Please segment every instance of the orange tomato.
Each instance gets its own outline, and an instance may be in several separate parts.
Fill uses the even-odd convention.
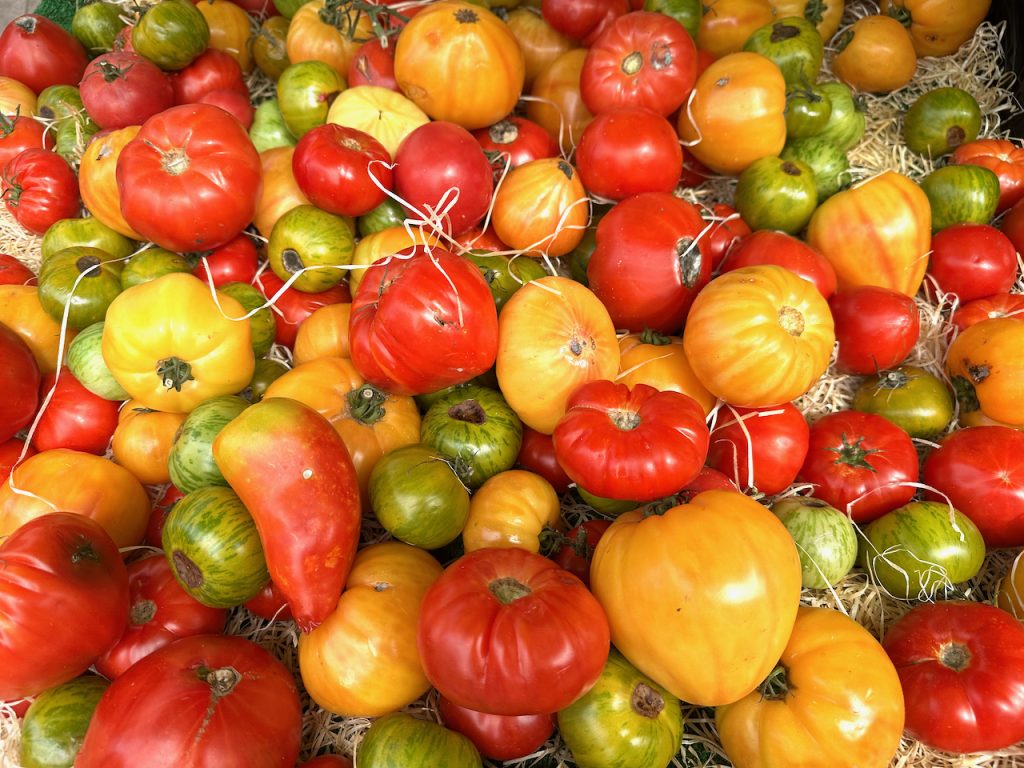
[[[786,87],[781,71],[772,61],[756,53],[741,52],[727,55],[710,64],[697,80],[690,102],[680,110],[677,126],[680,136],[687,142],[689,150],[702,164],[719,173],[737,175],[758,158],[778,155],[785,145],[786,131],[785,121]]]
[[[116,178],[116,167],[118,158],[125,145],[135,137],[141,126],[129,126],[95,137],[89,144],[82,156],[79,172],[80,195],[83,203],[90,213],[106,226],[131,239],[141,241],[145,239],[129,226],[121,213],[120,194]]]
[[[339,303],[320,307],[302,322],[298,330],[293,350],[293,361],[296,366],[316,359],[327,357],[350,358],[348,330],[351,308],[351,303]]]
[[[515,106],[521,94],[525,76],[524,58],[515,36],[497,16],[479,5],[444,0],[428,6],[416,14],[399,35],[395,50],[395,76],[400,90],[428,115],[436,120],[451,121],[471,130],[488,126],[507,116]]]
[[[353,254],[352,264],[357,266],[349,271],[349,286],[351,294],[355,295],[361,282],[367,267],[380,259],[391,256],[416,245],[438,245],[439,241],[436,235],[423,229],[413,228],[411,232],[402,226],[395,226],[377,232],[360,239]]]
[[[344,90],[333,102],[327,116],[327,122],[358,129],[376,138],[388,151],[393,159],[398,147],[407,135],[420,126],[429,122],[429,118],[417,105],[400,93],[383,87],[366,85]]]
[[[293,208],[310,204],[295,179],[292,168],[292,157],[294,153],[294,147],[275,147],[260,153],[263,181],[262,191],[253,222],[260,233],[266,237],[270,236],[273,226],[282,215]]]
[[[291,19],[286,38],[286,52],[291,64],[312,60],[319,60],[331,66],[344,81],[347,76],[349,62],[360,45],[373,37],[372,23],[367,13],[347,10],[344,3],[332,3],[329,7],[324,0],[310,0],[299,7]]]
[[[561,55],[539,73],[534,81],[531,92],[532,99],[527,101],[526,108],[527,117],[542,126],[560,146],[563,153],[570,153],[593,116],[584,103],[580,91],[580,81],[583,64],[587,54],[586,49],[573,49]]]
[[[40,304],[37,286],[17,285],[0,285],[0,322],[16,333],[30,347],[42,375],[56,371],[58,355],[60,348],[60,325]],[[66,356],[67,347],[77,333],[68,327],[65,334],[64,351]]]
[[[1024,359],[1019,350],[1024,349],[1024,320],[1009,317],[984,320],[968,327],[950,344],[946,359],[946,367],[963,416],[980,410],[985,417],[1008,426],[1017,427],[1024,425]]]
[[[119,411],[118,425],[114,432],[111,445],[114,461],[132,473],[140,483],[148,485],[162,485],[171,482],[168,466],[170,451],[179,428],[187,417],[187,413],[170,413],[148,409],[136,400],[128,400]]]
[[[89,517],[102,526],[119,547],[134,546],[142,541],[150,513],[150,499],[144,488],[129,471],[105,458],[86,453],[64,449],[54,449],[35,454],[16,467],[0,489],[0,537],[7,536],[27,521],[55,511],[71,512]]]
[[[580,384],[594,379],[612,379],[619,368],[619,351],[613,323],[604,306],[590,290],[575,281],[560,276],[548,276],[528,283],[514,293],[499,315],[499,337],[495,370],[500,388],[508,403],[527,426],[549,435],[565,412],[567,399]]]
[[[288,18],[279,15],[270,17],[263,21],[258,32],[251,37],[252,56],[255,64],[267,77],[276,82],[282,73],[291,63],[288,58],[286,46],[287,32],[290,22]]]
[[[985,18],[991,5],[991,0],[881,0],[881,12],[892,16],[908,27],[917,56],[939,57],[951,54],[972,37],[980,24]]]
[[[1009,570],[999,584],[996,596],[996,606],[1010,613],[1019,620],[1024,621],[1024,564],[1022,560],[1024,553],[1023,551],[1015,557]]]
[[[541,476],[529,471],[513,469],[496,474],[484,482],[471,496],[469,516],[462,533],[463,546],[466,552],[487,547],[517,547],[536,553],[540,551],[540,537],[545,528],[560,528],[560,501],[552,485]]]
[[[335,612],[310,633],[301,633],[298,650],[300,674],[305,688],[316,703],[334,714],[349,717],[376,717],[411,704],[431,687],[422,668],[416,642],[416,629],[424,593],[442,573],[441,565],[426,551],[395,541],[387,541],[366,547],[357,554]]]
[[[250,16],[244,9],[229,0],[200,0],[195,5],[207,22],[210,34],[208,47],[223,51],[231,56],[237,61],[243,73],[247,75],[252,72],[253,66],[252,46],[249,41],[251,35]]]
[[[620,371],[615,380],[632,388],[641,382],[660,390],[676,391],[694,398],[701,406],[706,414],[710,413],[718,399],[706,389],[694,372],[686,356],[682,338],[677,336],[666,336],[652,332],[629,334],[619,339],[620,359]]]
[[[777,19],[795,16],[802,17],[814,24],[823,40],[828,43],[839,27],[845,8],[845,0],[768,0]]]
[[[827,302],[813,284],[779,266],[749,266],[728,272],[713,280],[698,295],[687,318],[683,340],[685,354],[698,378],[710,392],[733,406],[765,407],[790,401],[804,394],[827,369],[835,340],[833,321]]]
[[[801,579],[797,547],[783,525],[767,508],[740,493],[713,489],[697,495],[687,504],[673,507],[661,514],[646,514],[642,508],[618,516],[599,541],[591,566],[591,588],[608,615],[612,642],[634,666],[681,699],[704,707],[733,703],[751,692],[775,666],[790,636],[799,606]]]
[[[857,20],[849,30],[838,37],[834,44],[838,51],[831,63],[833,74],[853,89],[873,93],[887,93],[903,87],[913,79],[917,63],[917,56],[909,33],[904,26],[891,17],[882,15],[870,15]]]
[[[873,285],[887,288],[913,297],[920,287],[927,269],[931,238],[931,207],[926,195],[914,181],[893,171],[887,171],[871,179],[834,195],[816,209],[808,225],[806,242],[825,256],[836,272],[839,290],[861,285]]]
[[[0,76],[0,113],[7,115],[34,115],[37,107],[37,98],[35,93],[26,85],[12,78]]]
[[[536,8],[520,7],[509,11],[506,23],[516,39],[523,54],[525,69],[524,87],[529,88],[539,73],[545,69],[559,57],[574,47],[573,41],[550,26]]]
[[[774,21],[775,15],[769,0],[707,0],[698,29],[696,41],[698,47],[709,52],[716,58],[741,51],[748,38],[755,30]]]
[[[530,256],[561,256],[568,253],[582,241],[590,215],[589,199],[576,170],[568,161],[558,158],[545,158],[529,162],[511,170],[503,181],[494,198],[492,223],[499,238],[510,247]]]

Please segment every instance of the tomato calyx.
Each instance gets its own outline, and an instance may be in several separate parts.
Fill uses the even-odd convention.
[[[153,620],[157,612],[157,606],[154,601],[146,599],[138,601],[131,606],[129,617],[130,624],[134,626],[138,626],[146,624]]]
[[[13,116],[0,112],[0,139],[5,139],[13,133],[16,127],[16,122],[20,114],[20,105],[18,105]]]
[[[173,565],[178,575],[181,579],[189,588],[195,589],[203,585],[204,581],[201,569],[181,550],[175,550],[172,556]]]
[[[21,196],[24,190],[22,186],[5,178],[5,182],[9,185],[7,189],[2,196],[3,200],[11,207],[17,208],[19,204]]]
[[[71,563],[76,564],[86,561],[100,562],[100,557],[90,541],[83,541],[74,551],[71,556]]]
[[[200,666],[197,670],[198,677],[210,686],[213,697],[211,704],[211,709],[218,699],[228,695],[242,679],[242,675],[233,667],[224,667],[210,670],[207,666]]]
[[[956,672],[962,672],[971,666],[972,656],[969,649],[961,643],[954,642],[950,642],[940,646],[937,656],[939,663],[948,668]]]
[[[817,26],[823,20],[826,9],[826,5],[825,0],[809,0],[805,8],[804,17],[807,21]]]
[[[903,371],[895,370],[889,370],[878,373],[878,381],[876,387],[880,390],[898,390],[903,388],[908,385],[912,377]]]
[[[636,412],[623,409],[612,409],[607,412],[609,417],[618,429],[625,431],[630,431],[639,427],[641,423],[641,418]]]
[[[784,665],[778,664],[763,682],[759,685],[757,689],[763,699],[774,700],[781,700],[786,698],[791,691],[795,690],[788,677],[788,671]]]
[[[909,29],[912,23],[912,15],[910,11],[893,3],[888,7],[888,15],[897,21],[905,27]]]
[[[854,30],[848,30],[836,36],[833,44],[837,53],[841,53],[843,51],[852,43],[854,36]]]
[[[360,387],[349,392],[347,396],[347,402],[350,414],[355,420],[364,425],[371,425],[382,419],[387,414],[384,405],[388,396],[381,390],[370,384],[365,384]]]
[[[158,361],[156,371],[166,389],[173,389],[179,393],[183,385],[194,378],[191,372],[191,365],[177,357],[170,357]]]
[[[512,577],[500,577],[490,582],[488,586],[489,592],[503,605],[507,605],[531,594],[532,590],[526,585]]]
[[[118,79],[126,78],[127,74],[135,64],[129,64],[123,68],[116,65],[109,61],[104,59],[97,62],[96,67],[102,76],[105,83],[110,83],[114,82]]]
[[[777,43],[792,39],[799,36],[800,32],[799,28],[784,22],[780,21],[773,24],[770,40],[773,43]]]
[[[650,328],[645,328],[640,335],[640,339],[641,343],[656,346],[665,346],[671,344],[672,340],[670,337]]]
[[[479,22],[479,16],[474,10],[462,8],[464,9],[459,9],[454,13],[454,17],[457,22],[463,24],[473,24]]]
[[[682,282],[688,288],[693,288],[700,279],[702,263],[702,256],[694,238],[690,237],[682,237],[675,243],[675,251],[679,265]]]
[[[651,719],[657,718],[665,706],[664,698],[656,691],[645,683],[641,682],[635,686],[631,698],[631,708],[639,715]]]
[[[881,449],[867,449],[862,446],[864,436],[858,437],[854,443],[850,443],[846,433],[841,433],[841,447],[829,447],[825,450],[838,454],[834,464],[844,464],[854,468],[865,469],[875,473],[876,470],[867,459],[870,455],[881,452]]]
[[[163,171],[172,176],[179,176],[188,171],[190,164],[190,160],[187,153],[183,147],[174,147],[168,150],[162,150],[149,140],[144,140],[144,143],[159,154],[161,159],[161,167]]]

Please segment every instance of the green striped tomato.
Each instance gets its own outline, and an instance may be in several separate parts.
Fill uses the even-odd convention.
[[[366,732],[358,749],[357,758],[360,768],[480,768],[482,762],[479,754],[468,738],[435,723],[416,719],[406,713],[396,712],[377,719]]]
[[[196,407],[187,417],[171,449],[168,462],[171,481],[181,492],[188,493],[204,487],[228,485],[214,459],[212,449],[213,441],[224,427],[249,405],[244,398],[233,395],[225,395],[208,399]]]
[[[68,348],[67,365],[72,373],[90,392],[105,399],[118,401],[127,400],[130,396],[113,377],[102,355],[101,346],[104,322],[100,321],[89,326],[76,335]]]
[[[27,711],[22,727],[21,742],[21,765],[25,768],[72,768],[97,704],[109,685],[108,680],[96,675],[84,675],[45,691],[38,695]]]
[[[219,288],[220,292],[228,295],[237,300],[247,313],[254,310],[258,310],[247,320],[250,326],[252,346],[256,358],[262,358],[268,353],[275,340],[276,328],[276,322],[271,307],[265,305],[268,301],[259,290],[251,284],[240,282],[231,282]]]
[[[203,14],[188,0],[164,0],[148,8],[131,31],[131,41],[134,51],[148,59],[164,70],[182,70],[207,49],[211,32]]]
[[[801,566],[802,584],[804,588],[823,589],[836,584],[847,575],[855,563],[857,555],[857,536],[852,523],[846,515],[825,502],[817,499],[804,497],[791,497],[773,504],[771,510],[783,523],[796,543]]]

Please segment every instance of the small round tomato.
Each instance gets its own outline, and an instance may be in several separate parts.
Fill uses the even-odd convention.
[[[554,449],[551,436],[540,432],[524,425],[520,450],[517,459],[517,464],[545,478],[555,489],[560,494],[567,492],[572,481],[558,462]]]
[[[751,488],[767,495],[776,495],[792,484],[805,460],[808,449],[810,429],[802,414],[789,402],[776,407],[759,409],[729,408],[719,412],[718,420],[711,434],[707,464],[735,481],[740,488]]]
[[[196,265],[191,274],[218,288],[234,282],[253,283],[258,269],[258,253],[252,239],[243,232],[227,243],[211,251],[194,252],[188,255]]]
[[[62,448],[100,455],[106,451],[118,423],[118,410],[120,403],[97,396],[84,387],[66,367],[57,372],[45,375],[40,388],[40,399],[43,400],[52,389],[52,393],[32,436],[33,445],[40,451]]]
[[[611,524],[611,520],[596,518],[584,522],[574,527],[561,537],[561,543],[551,557],[559,566],[576,576],[589,588],[590,582],[590,567],[596,547],[602,536]]]
[[[321,209],[340,216],[360,216],[372,210],[387,199],[386,190],[392,187],[391,157],[382,144],[367,133],[354,128],[329,123],[312,129],[299,140],[292,158],[293,173],[300,188],[313,204]]]
[[[554,731],[555,719],[554,714],[518,715],[497,715],[478,712],[455,704],[443,696],[439,696],[438,707],[445,726],[469,738],[482,756],[500,762],[528,756],[542,746]]]
[[[913,438],[932,438],[944,432],[952,419],[954,407],[953,397],[948,387],[940,378],[921,368],[912,366],[899,366],[873,375],[863,380],[854,393],[852,408],[856,410],[881,415],[903,429]]]
[[[243,74],[237,61],[229,54],[211,47],[199,56],[185,68],[174,73],[171,77],[174,94],[174,104],[179,105],[199,102],[204,95],[216,90],[225,89],[234,90],[247,97],[248,93]]]
[[[537,122],[521,117],[512,115],[488,127],[473,131],[473,135],[487,155],[492,158],[491,165],[497,175],[504,173],[507,163],[509,170],[537,159],[556,157],[559,153],[558,143]]]
[[[836,365],[840,372],[866,375],[898,365],[904,361],[918,340],[920,333],[920,315],[914,300],[905,294],[877,286],[854,286],[833,295],[829,300],[839,348]]]
[[[735,242],[729,250],[721,267],[722,273],[744,267],[763,264],[772,264],[784,267],[815,285],[826,300],[832,296],[836,289],[837,280],[834,268],[817,250],[797,238],[782,232],[766,230],[758,230]]]
[[[957,295],[961,303],[1009,291],[1017,276],[1017,251],[1010,239],[996,228],[985,224],[958,224],[945,228],[932,237],[932,251],[928,264],[928,273],[938,290]]]
[[[18,222],[26,229],[36,235],[43,235],[49,227],[60,219],[75,218],[80,211],[78,181],[74,172],[62,156],[40,147],[21,152],[3,167],[2,186],[2,196],[7,208]]]

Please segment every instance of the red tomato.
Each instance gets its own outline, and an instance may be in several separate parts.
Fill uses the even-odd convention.
[[[255,112],[248,95],[244,95],[232,89],[216,89],[206,93],[198,99],[197,103],[206,104],[218,107],[235,117],[246,131],[251,128]]]
[[[244,604],[246,608],[259,617],[267,620],[286,621],[293,621],[293,616],[287,602],[287,599],[272,580],[269,580],[260,592]]]
[[[487,251],[510,251],[509,246],[500,239],[493,228],[490,226],[483,230],[479,227],[471,229],[454,239],[459,248],[460,253],[470,250]]]
[[[174,506],[185,495],[173,485],[169,485],[153,506],[147,526],[145,541],[147,545],[158,548],[162,548],[162,532],[167,518]]]
[[[896,622],[885,635],[883,646],[897,670],[905,699],[907,734],[930,747],[956,753],[990,752],[1008,747],[1024,739],[1024,626],[1008,613],[993,606],[974,602],[953,601],[918,605]]]
[[[248,99],[249,94],[241,68],[236,59],[226,52],[213,48],[209,48],[185,68],[173,73],[171,77],[174,95],[174,103],[178,105],[197,103],[206,93],[222,89],[235,90]]]
[[[770,496],[781,492],[793,483],[806,457],[809,443],[810,429],[802,414],[790,402],[775,407],[759,409],[742,408],[724,409],[718,413],[718,420],[711,434],[707,464],[735,481],[741,489],[751,488]]]
[[[0,390],[4,394],[0,399],[0,441],[5,442],[31,423],[36,414],[40,401],[39,390],[41,377],[37,362],[31,350],[22,338],[4,324],[0,323]]]
[[[554,449],[551,436],[540,432],[524,425],[522,435],[522,441],[517,460],[518,465],[544,477],[560,495],[567,492],[572,481],[558,462]]]
[[[199,634],[218,634],[223,630],[227,614],[226,610],[205,606],[194,599],[179,585],[167,558],[159,553],[133,562],[127,566],[130,595],[127,626],[119,641],[96,661],[96,670],[112,681],[135,663],[156,650],[179,638]]]
[[[811,426],[807,455],[797,480],[815,485],[813,495],[849,515],[855,523],[866,523],[910,501],[916,489],[906,484],[918,482],[918,460],[914,444],[907,433],[881,416],[854,411],[841,411],[823,417]]]
[[[498,761],[512,760],[529,755],[542,746],[553,733],[555,725],[555,715],[543,714],[513,716],[482,713],[461,707],[440,695],[438,706],[443,723],[446,727],[467,737],[484,757]]]
[[[75,763],[78,768],[126,768],[138,766],[142,754],[148,768],[210,768],[234,765],[250,768],[277,768],[294,765],[298,756],[301,734],[301,708],[293,677],[283,664],[262,648],[241,637],[203,635],[181,638],[145,657],[113,682],[96,708]]]
[[[752,233],[750,228],[735,209],[728,205],[716,202],[710,209],[705,206],[699,208],[702,219],[713,226],[707,227],[701,241],[701,250],[710,262],[712,272],[717,273],[730,250],[736,242]],[[687,173],[685,166],[693,159],[688,157],[684,160],[684,177]],[[694,185],[698,185],[704,181],[699,181]]]
[[[1024,198],[1024,149],[1006,139],[979,139],[961,145],[955,149],[950,159],[950,164],[969,164],[978,165],[992,170],[999,178],[1000,196],[997,213],[1005,211]]]
[[[943,229],[932,237],[932,249],[927,273],[942,292],[956,294],[962,302],[1006,292],[1013,286],[1017,275],[1017,252],[1012,242],[1000,231],[992,226],[980,224],[957,224]]]
[[[473,131],[473,135],[487,155],[492,157],[491,164],[495,174],[499,176],[504,173],[507,163],[509,170],[537,159],[556,157],[560,154],[558,145],[546,130],[535,122],[519,116],[510,116],[490,126]]]
[[[646,108],[620,107],[598,115],[585,127],[577,147],[576,161],[581,180],[590,194],[616,201],[647,192],[671,193],[675,189],[682,170],[683,155],[675,129],[664,117]]]
[[[252,239],[243,232],[227,243],[211,251],[200,252],[192,255],[198,259],[198,264],[191,274],[207,282],[212,281],[214,286],[218,288],[232,282],[253,283],[258,269],[258,253]]]
[[[490,165],[479,144],[467,130],[451,122],[433,121],[416,128],[403,140],[395,154],[394,187],[396,194],[413,207],[412,216],[418,219],[427,216],[432,211],[439,215],[444,213],[443,226],[449,234],[458,235],[480,223],[488,209],[493,189],[493,177]]]
[[[620,202],[600,220],[596,233],[596,246],[587,267],[589,286],[607,308],[616,328],[641,333],[645,328],[672,335],[682,327],[694,298],[710,278],[711,265],[699,236],[706,226],[695,206],[666,193],[646,193]]]
[[[1013,206],[1006,214],[1000,223],[1000,229],[1012,242],[1018,253],[1024,253],[1024,199]]]
[[[127,622],[129,589],[126,570],[116,545],[98,523],[82,515],[56,512],[27,521],[0,543],[0,622],[4,627],[3,641],[0,645],[0,701],[33,695],[80,675],[121,636]]]
[[[347,83],[349,88],[365,85],[381,87],[400,92],[394,73],[394,56],[395,46],[394,41],[385,46],[381,40],[376,37],[363,43],[356,51],[349,63],[347,74]]]
[[[43,235],[52,224],[61,219],[76,217],[80,211],[78,181],[74,171],[60,155],[40,147],[24,150],[7,163],[3,169],[2,196],[7,207],[21,226],[36,235]]]
[[[4,483],[10,475],[15,466],[19,464],[23,451],[25,460],[38,452],[30,445],[26,448],[25,441],[13,437],[0,444],[0,486]]]
[[[417,645],[427,678],[446,697],[458,705],[480,712],[508,715],[547,714],[565,708],[593,686],[600,675],[609,652],[610,632],[603,608],[580,581],[548,559],[520,548],[484,548],[464,555],[447,568],[424,595],[417,631]]]
[[[0,254],[0,285],[35,285],[37,281],[34,273],[15,257],[5,254]]]
[[[611,520],[601,519],[593,519],[584,522],[574,527],[564,536],[565,540],[551,556],[555,563],[578,578],[589,588],[590,584],[590,566],[596,547],[602,536],[611,524]]]
[[[132,125],[140,125],[150,117],[174,105],[174,91],[169,77],[153,63],[136,53],[111,52],[100,55],[86,67],[79,89],[83,105],[91,118],[103,129],[117,129]]]
[[[47,131],[44,124],[30,116],[11,116],[0,112],[0,168],[25,149],[34,148],[53,149],[55,141],[55,131]]]
[[[1020,462],[1024,453],[1024,432],[1001,426],[979,426],[957,430],[942,440],[940,447],[930,453],[923,466],[923,482],[940,492],[926,491],[926,498],[936,501],[947,500],[979,526],[988,548],[1017,547],[1024,545],[1024,465]]]
[[[837,278],[833,267],[818,251],[800,240],[783,232],[762,230],[752,233],[735,242],[729,250],[721,269],[723,273],[744,267],[765,264],[774,264],[785,268],[814,284],[825,299],[829,299],[836,290]]]
[[[581,74],[581,96],[588,109],[595,115],[612,110],[629,107],[650,109],[666,118],[685,104],[696,81],[697,56],[694,41],[681,23],[666,14],[639,11],[620,16],[609,24],[589,48]]]
[[[728,476],[716,469],[706,466],[701,469],[697,477],[686,486],[677,496],[680,497],[678,503],[688,503],[696,495],[708,490],[726,490],[738,492],[738,487]]]
[[[319,293],[309,293],[298,291],[290,287],[281,292],[285,283],[269,269],[265,269],[253,282],[268,299],[274,300],[272,307],[276,319],[275,341],[290,348],[294,345],[299,325],[317,309],[326,305],[351,302],[351,297],[347,285],[343,283]]]
[[[702,407],[690,396],[674,391],[661,391],[642,383],[631,388],[605,380],[595,380],[579,386],[568,400],[565,414],[559,421],[552,435],[555,452],[560,464],[574,481],[590,493],[604,498],[639,501],[650,501],[676,493],[696,477],[707,458],[709,435]]]
[[[581,41],[585,47],[589,47],[606,28],[617,18],[632,10],[628,0],[543,0],[541,4],[542,17],[553,29],[570,38]]]
[[[1018,294],[1001,293],[968,302],[957,309],[951,317],[951,321],[956,328],[961,331],[982,320],[1004,317],[1012,317],[1024,315],[1024,295]]]
[[[100,455],[105,453],[118,422],[119,402],[105,399],[94,394],[84,387],[66,367],[57,372],[48,374],[43,378],[40,390],[41,401],[53,389],[53,394],[45,407],[32,436],[33,445],[40,451],[62,448]]]
[[[54,85],[78,85],[88,61],[88,57],[81,43],[65,29],[46,17],[34,14],[28,14],[17,17],[8,23],[0,34],[0,76],[9,77],[22,83],[38,94],[47,87]]]
[[[253,219],[262,190],[262,174],[260,158],[247,134],[237,120],[219,108],[204,103],[169,108],[146,121],[135,138],[124,147],[117,162],[116,173],[122,213],[130,227],[146,238],[167,249],[184,252],[218,247],[236,237]]]
[[[903,362],[918,340],[920,333],[919,312],[913,299],[899,292],[876,286],[855,286],[834,294],[828,301],[834,322],[836,340],[839,344],[836,366],[840,372],[862,375],[869,375],[898,365]]]
[[[313,128],[299,140],[292,158],[293,175],[300,188],[314,206],[337,215],[354,217],[363,215],[388,199],[384,190],[392,188],[393,176],[390,166],[391,158],[384,146],[372,136],[357,129],[330,123]]]
[[[350,319],[350,346],[352,362],[368,382],[395,394],[415,395],[432,392],[466,381],[488,370],[496,359],[498,329],[497,312],[489,287],[476,266],[469,260],[439,248],[417,246],[368,267],[353,300]]]

